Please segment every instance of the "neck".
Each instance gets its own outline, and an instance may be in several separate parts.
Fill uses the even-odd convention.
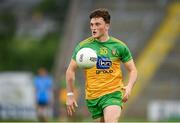
[[[103,35],[98,38],[97,39],[101,42],[105,42],[109,40],[109,35],[107,34],[105,34]]]

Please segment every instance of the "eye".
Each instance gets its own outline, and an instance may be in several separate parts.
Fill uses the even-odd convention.
[[[98,26],[101,24],[99,23],[94,24],[97,26]]]
[[[93,27],[93,25],[94,24],[90,23],[90,27]]]

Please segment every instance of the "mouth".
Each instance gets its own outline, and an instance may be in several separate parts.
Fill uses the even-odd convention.
[[[95,31],[91,32],[94,34],[92,35],[96,35],[97,32]]]

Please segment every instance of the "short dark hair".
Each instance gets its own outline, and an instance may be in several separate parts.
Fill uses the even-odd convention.
[[[98,8],[100,9],[97,9],[91,12],[90,16],[89,17],[90,19],[98,17],[102,17],[106,23],[110,24],[110,18],[111,18],[109,13],[107,9],[103,8]]]

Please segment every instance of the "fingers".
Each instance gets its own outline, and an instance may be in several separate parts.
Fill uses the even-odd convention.
[[[75,107],[78,107],[77,103],[76,103],[76,101],[71,104],[67,104],[67,114],[68,114],[68,116],[72,116],[74,111],[75,112]],[[75,106],[75,107],[74,106]]]
[[[74,103],[76,108],[77,107],[78,107],[76,100]]]
[[[68,104],[67,108],[67,112],[68,116],[72,116],[72,111],[70,106]]]
[[[68,105],[67,108],[67,112],[68,116],[72,116],[73,114],[73,112],[75,112],[74,106],[70,105]]]
[[[73,106],[69,105],[67,105],[67,112],[68,116],[72,116],[72,115],[74,111],[74,110]]]
[[[125,92],[123,96],[123,97],[122,101],[125,102],[127,102],[129,97],[129,93],[126,88],[124,88],[125,90],[124,89]]]
[[[122,100],[123,102],[127,102],[128,100],[128,95],[124,95],[123,99]]]
[[[125,97],[122,101],[125,103],[128,101],[127,97],[126,99]]]
[[[124,95],[122,100],[123,102],[127,102],[131,92],[131,88],[128,86],[124,86],[126,87],[122,87],[123,92],[124,90]]]
[[[75,112],[75,110],[74,105],[71,105],[71,111]]]

